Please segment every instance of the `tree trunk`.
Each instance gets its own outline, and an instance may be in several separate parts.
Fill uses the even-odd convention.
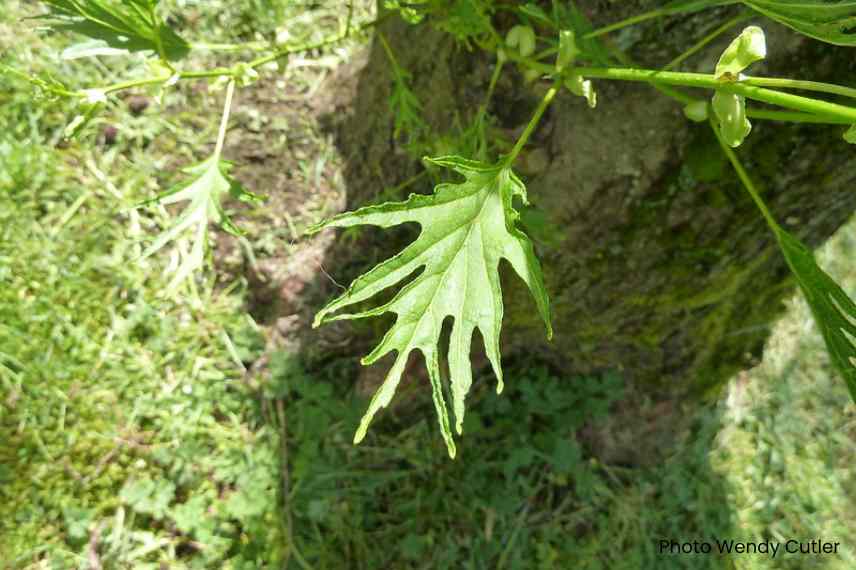
[[[530,198],[545,220],[533,232],[552,302],[556,338],[549,343],[527,291],[507,267],[502,273],[506,308],[502,338],[504,356],[535,352],[572,374],[617,369],[645,391],[675,396],[708,392],[757,355],[792,286],[774,239],[725,159],[708,125],[687,122],[680,105],[644,84],[596,81],[598,108],[590,110],[583,99],[564,91],[555,100],[516,167],[528,185]],[[785,124],[755,120],[752,133],[738,152],[779,222],[815,247],[834,232],[854,212],[856,163],[839,127]],[[347,163],[348,210],[381,199],[379,194],[421,172],[421,166],[396,138],[389,102],[393,81],[388,57],[376,39],[356,80],[356,96],[330,116]],[[423,24],[412,26],[394,16],[379,26],[400,65],[412,75],[411,86],[422,102],[424,119],[436,134],[450,134],[472,117],[483,99],[493,67],[492,55],[457,45],[452,37]],[[853,80],[853,50],[822,44],[760,17],[756,20],[767,31],[769,57],[751,73],[845,83]],[[616,35],[621,46],[643,67],[660,67],[737,11],[731,7],[671,18]],[[542,82],[528,87],[510,64],[500,80],[489,110],[513,140],[522,129],[547,86]],[[364,239],[359,251],[368,253],[355,260],[353,245],[334,251],[327,261],[339,281],[353,277],[397,251],[414,233],[379,231]],[[640,2],[624,2],[619,9],[591,0],[577,3],[598,27],[637,12]],[[684,63],[684,70],[711,72],[718,56],[740,27]],[[381,328],[360,329],[355,347],[362,352],[378,340]],[[428,182],[383,195],[384,200],[404,198],[409,191],[430,192]],[[336,293],[330,286],[321,295]]]

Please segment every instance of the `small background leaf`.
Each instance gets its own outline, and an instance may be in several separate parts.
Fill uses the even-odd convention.
[[[108,47],[132,52],[145,51],[162,52],[168,60],[177,60],[186,56],[190,49],[190,45],[156,17],[155,12],[157,0],[127,0],[123,1],[109,0],[44,0],[50,8],[49,18],[56,29],[72,31],[102,42]]]
[[[832,359],[833,363],[845,379],[852,398],[856,402],[856,305],[836,282],[817,265],[813,253],[796,238],[778,226],[775,231],[782,251],[811,309]]]
[[[150,256],[181,235],[188,229],[194,228],[194,236],[192,250],[183,256],[184,260],[178,268],[168,288],[172,289],[202,265],[203,261],[209,220],[218,223],[224,230],[235,235],[241,235],[240,229],[227,217],[221,203],[224,194],[228,193],[233,197],[242,201],[257,201],[263,198],[248,191],[230,176],[231,163],[221,160],[216,153],[201,163],[186,168],[182,171],[192,176],[188,180],[178,184],[154,198],[139,205],[157,202],[163,204],[172,204],[185,201],[190,202],[170,228],[162,232],[142,254],[143,258]]]

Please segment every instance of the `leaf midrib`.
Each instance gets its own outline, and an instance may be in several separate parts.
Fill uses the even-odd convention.
[[[417,330],[419,330],[423,321],[428,313],[436,298],[437,292],[441,289],[447,278],[450,269],[454,263],[461,251],[468,248],[462,247],[455,254],[441,275],[439,283],[434,289],[425,309],[414,327],[408,339],[406,350],[401,353],[399,357],[409,353],[414,348],[423,348],[421,347],[413,347],[412,342]],[[485,207],[493,191],[491,188],[498,180],[499,172],[486,186],[485,197],[478,211],[475,216],[471,218],[470,227],[467,231],[467,235],[461,243],[466,244],[470,238],[473,227],[479,222]],[[482,239],[482,250],[484,247],[484,242]],[[429,248],[426,248],[423,252],[427,252]],[[447,236],[452,234],[454,232],[449,232]],[[499,191],[498,184],[496,190]],[[466,303],[466,294],[464,297]]]

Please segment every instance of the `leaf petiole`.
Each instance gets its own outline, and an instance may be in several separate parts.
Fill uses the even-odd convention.
[[[697,53],[717,38],[738,24],[755,16],[749,12],[744,12],[727,21],[715,29],[700,40],[694,45],[675,58],[666,65],[662,70],[669,70],[673,69],[688,58]]]
[[[503,161],[503,167],[510,167],[521,151],[534,131],[541,119],[544,113],[554,98],[560,88],[563,80],[560,78],[555,80],[553,84],[542,99],[525,128],[523,132],[517,140],[511,151]]]
[[[219,160],[224,144],[232,102],[234,94],[236,81],[233,79],[228,82],[227,87],[223,113],[221,119],[214,154],[217,158]]]
[[[729,160],[742,183],[756,205],[759,209],[772,230],[777,231],[779,225],[769,210],[766,204],[761,197],[751,178],[745,169],[737,156],[735,151],[728,145],[723,136],[719,127],[711,115],[710,124],[719,142],[723,152]]]

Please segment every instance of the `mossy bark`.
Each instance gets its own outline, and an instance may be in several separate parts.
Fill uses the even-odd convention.
[[[683,116],[681,106],[646,85],[597,81],[599,105],[591,111],[585,101],[566,92],[557,97],[518,164],[541,222],[533,230],[553,304],[555,339],[548,343],[527,290],[506,270],[503,285],[507,308],[502,337],[505,356],[536,352],[572,374],[616,368],[638,385],[677,394],[707,392],[757,355],[787,295],[793,291],[785,265],[764,222],[725,160],[708,126],[690,123]],[[815,247],[846,221],[856,207],[854,151],[841,138],[842,127],[755,122],[753,132],[739,153],[779,221]],[[417,174],[422,168],[395,136],[389,101],[393,82],[388,57],[376,40],[357,79],[356,97],[331,116],[347,161],[348,208],[379,200],[379,194]],[[490,54],[469,50],[427,24],[411,26],[393,16],[379,27],[423,104],[423,118],[436,135],[450,134],[471,119],[484,97],[493,65]],[[853,51],[822,44],[758,17],[768,34],[770,56],[752,73],[854,83]],[[679,53],[737,9],[733,7],[669,19],[631,30],[620,37],[621,45],[643,66],[658,67]],[[516,70],[508,69],[498,84],[490,109],[498,124],[512,139],[523,127],[546,87],[526,85]],[[617,21],[645,3],[625,2],[619,7],[591,0],[577,3],[597,25]],[[684,64],[686,70],[711,71],[720,52],[739,28]],[[411,236],[387,232],[368,239],[362,251],[392,255],[398,246],[388,236]],[[337,274],[347,278],[363,271],[374,261],[362,257]],[[431,191],[416,184],[383,199],[400,198],[410,191]],[[352,248],[333,257],[354,259]]]

